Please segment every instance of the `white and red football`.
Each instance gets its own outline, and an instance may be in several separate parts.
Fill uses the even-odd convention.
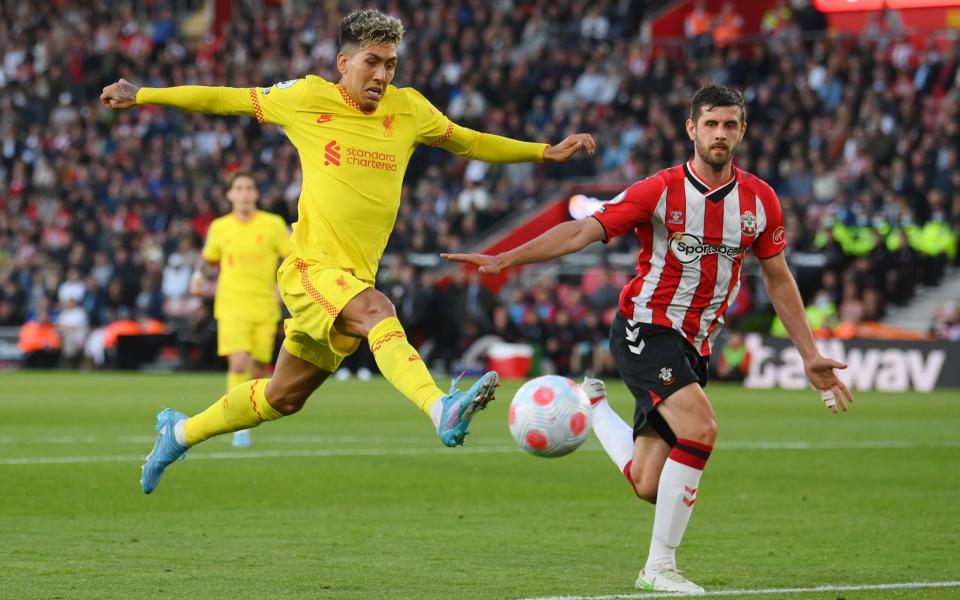
[[[509,429],[520,447],[532,454],[543,457],[557,457],[566,455],[577,449],[590,434],[592,427],[592,416],[590,404],[586,395],[574,381],[561,376],[547,375],[530,380],[521,387],[513,398],[509,412]]]

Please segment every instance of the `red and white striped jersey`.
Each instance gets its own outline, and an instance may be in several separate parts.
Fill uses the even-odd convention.
[[[709,355],[714,341],[723,324],[725,312],[739,290],[741,266],[747,249],[751,249],[758,258],[771,258],[786,248],[785,232],[779,200],[770,186],[755,176],[736,168],[730,181],[712,189],[697,176],[688,162],[662,171],[632,185],[593,215],[603,227],[609,239],[633,230],[641,244],[636,276],[623,290],[620,297],[620,312],[629,320],[671,327],[681,332],[703,357]]]

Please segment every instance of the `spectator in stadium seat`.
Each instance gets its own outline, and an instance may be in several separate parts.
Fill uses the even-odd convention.
[[[27,368],[51,368],[58,365],[61,354],[62,340],[50,318],[49,303],[44,303],[39,307],[35,318],[24,323],[20,328],[18,346],[23,355],[23,365]]]
[[[931,330],[937,339],[953,342],[960,342],[960,305],[951,301],[937,308]]]
[[[609,350],[609,327],[596,312],[588,311],[580,318],[575,321],[576,343],[571,358],[571,372],[579,375],[584,374],[597,377],[611,375],[616,372],[612,356]]]
[[[63,303],[69,300],[76,302],[81,302],[85,293],[85,284],[81,276],[80,270],[76,267],[72,267],[67,270],[66,279],[61,283],[58,289],[58,302]]]
[[[78,367],[82,356],[84,343],[89,330],[89,320],[86,312],[74,297],[69,297],[61,304],[61,308],[56,320],[56,327],[62,341],[62,357],[67,365],[74,367]]]
[[[492,327],[492,315],[497,303],[491,292],[481,281],[479,274],[474,271],[468,271],[466,275],[466,284],[463,290],[461,306],[457,306],[457,314],[477,326],[481,334],[489,331]]]
[[[488,354],[493,345],[504,343],[522,343],[526,341],[510,319],[509,314],[505,307],[497,304],[492,313],[492,324],[489,332],[479,337],[466,348],[461,358],[461,369],[477,373],[481,373],[486,369]]]
[[[861,297],[861,294],[855,282],[851,280],[846,280],[843,285],[843,294],[840,303],[837,317],[840,322],[858,324],[864,320],[865,307]]]
[[[744,335],[737,331],[731,331],[727,340],[721,349],[716,365],[716,375],[719,380],[730,381],[743,381],[749,372],[751,355],[744,342]]]
[[[776,0],[775,4],[767,9],[761,18],[761,32],[768,36],[777,36],[782,35],[783,30],[788,27],[792,19],[792,10],[786,0]]]
[[[837,308],[826,291],[820,289],[817,293],[812,302],[805,307],[805,313],[811,329],[817,339],[829,339],[837,322]],[[779,316],[775,316],[771,324],[770,331],[771,336],[782,338],[788,338],[787,330]]]
[[[722,4],[721,11],[715,18],[712,31],[713,43],[716,48],[724,48],[734,45],[740,40],[743,23],[743,17],[734,11],[734,3],[728,0]]]
[[[561,308],[556,313],[553,322],[547,325],[544,335],[544,356],[552,362],[553,372],[563,375],[582,375],[582,373],[573,373],[571,369],[572,363],[572,357],[577,345],[577,333],[572,324],[569,313]]]
[[[478,180],[473,177],[465,177],[463,184],[463,188],[457,198],[457,207],[460,212],[464,214],[470,214],[474,210],[486,210],[489,206],[491,201],[489,193],[483,184],[482,178]]]
[[[465,126],[476,127],[482,126],[483,120],[483,116],[486,110],[486,101],[482,93],[476,89],[473,83],[469,81],[465,81],[458,91],[453,97],[449,104],[448,113],[450,117],[463,122]]]
[[[693,8],[684,18],[684,33],[688,42],[688,46],[695,56],[703,56],[709,51],[711,42],[710,34],[713,23],[713,15],[707,11],[705,4],[705,0],[695,0]]]
[[[604,277],[600,286],[587,294],[586,299],[588,305],[595,311],[601,310],[605,310],[616,303],[619,298],[621,289],[617,286],[616,275],[613,269],[607,268],[604,271]]]
[[[604,93],[608,84],[608,78],[600,62],[596,59],[589,61],[585,69],[577,79],[574,85],[574,91],[578,100],[589,104],[602,103],[605,99]]]

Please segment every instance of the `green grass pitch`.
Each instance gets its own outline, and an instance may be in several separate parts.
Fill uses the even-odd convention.
[[[192,449],[185,462],[173,465],[155,493],[147,497],[139,490],[139,464],[152,444],[155,412],[168,405],[192,414],[218,397],[225,378],[218,375],[0,373],[0,598],[124,599],[151,598],[518,599],[551,596],[638,597],[632,586],[647,550],[654,508],[637,500],[594,438],[571,456],[553,460],[531,457],[517,449],[506,427],[507,408],[517,383],[504,383],[497,401],[475,420],[466,448],[442,448],[427,419],[383,381],[327,383],[300,414],[253,430],[254,447],[235,451],[224,436]],[[719,415],[720,441],[704,475],[698,503],[678,558],[687,575],[710,590],[730,590],[960,580],[960,395],[956,391],[910,395],[860,394],[849,415],[830,415],[814,392],[754,391],[712,383],[707,389]],[[960,588],[806,593],[803,598],[959,598]],[[624,416],[632,414],[632,401],[620,381],[610,383],[613,406]]]

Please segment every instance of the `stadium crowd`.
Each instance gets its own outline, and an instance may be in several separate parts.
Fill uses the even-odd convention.
[[[563,372],[602,371],[605,324],[625,273],[604,267],[579,282],[538,281],[537,286],[512,285],[496,298],[472,276],[454,270],[449,285],[437,285],[437,252],[472,247],[492,231],[558,194],[571,179],[624,185],[688,158],[691,148],[682,126],[691,93],[705,79],[740,87],[746,95],[749,130],[736,163],[771,183],[784,207],[792,253],[816,264],[815,276],[800,279],[811,305],[831,302],[842,321],[856,323],[881,319],[888,303],[906,304],[919,284],[936,285],[956,258],[960,201],[960,46],[932,36],[921,43],[905,35],[877,30],[852,38],[801,30],[807,24],[787,14],[764,19],[764,38],[697,39],[695,51],[642,42],[640,3],[617,0],[458,0],[438,2],[412,0],[382,3],[407,25],[396,84],[414,86],[459,124],[522,139],[554,141],[573,131],[593,132],[601,148],[596,157],[563,164],[496,166],[462,160],[436,148],[416,151],[403,190],[404,198],[380,277],[410,332],[450,363],[484,335],[534,342]],[[297,154],[279,129],[247,119],[186,115],[154,106],[116,113],[98,105],[99,90],[120,76],[149,87],[188,84],[247,86],[264,85],[313,73],[335,81],[336,27],[348,3],[242,2],[219,36],[208,35],[199,15],[176,14],[171,3],[67,2],[33,5],[0,1],[0,327],[34,323],[41,349],[77,361],[86,345],[99,364],[115,335],[104,335],[109,325],[163,324],[187,352],[201,352],[215,342],[209,307],[187,292],[191,270],[210,221],[227,211],[222,182],[232,171],[252,171],[260,181],[261,207],[294,222],[300,185]],[[748,281],[733,316],[764,307]],[[602,250],[604,255],[631,252],[635,241],[622,237]]]

